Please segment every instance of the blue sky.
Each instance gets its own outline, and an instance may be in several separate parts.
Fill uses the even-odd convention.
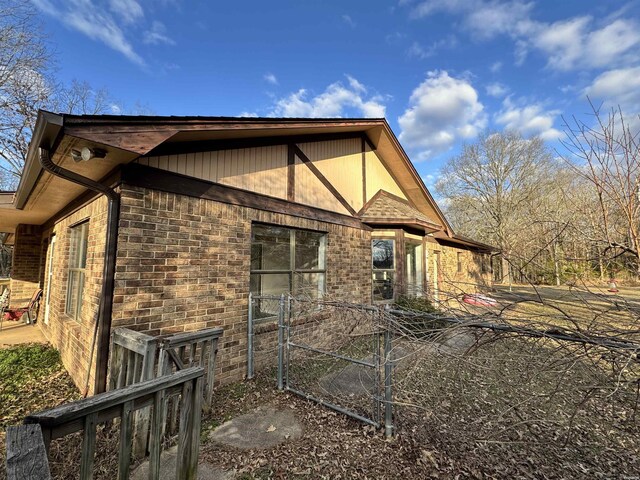
[[[582,117],[589,112],[586,95],[607,107],[618,105],[629,115],[640,112],[640,2],[575,1],[423,0],[314,2],[310,1],[270,1],[202,2],[181,0],[32,0],[42,15],[43,25],[57,54],[57,74],[62,81],[85,80],[96,87],[106,87],[115,99],[114,112],[140,105],[157,115],[216,115],[386,117],[430,188],[443,162],[459,151],[462,142],[473,142],[481,132],[510,129],[519,130],[524,136],[541,135],[553,148],[562,134],[562,115]]]

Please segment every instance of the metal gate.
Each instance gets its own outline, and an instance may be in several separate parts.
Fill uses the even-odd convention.
[[[252,378],[256,372],[254,367],[256,351],[277,353],[269,358],[277,360],[277,384],[279,389],[289,391],[375,427],[384,426],[386,435],[392,435],[392,336],[385,323],[386,318],[382,310],[375,307],[286,296],[252,296],[249,301],[248,378]]]

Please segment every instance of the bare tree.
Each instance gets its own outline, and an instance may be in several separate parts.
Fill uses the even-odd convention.
[[[38,24],[33,6],[28,0],[0,0],[0,186],[5,189],[15,188],[20,179],[38,110],[43,109],[78,114],[99,114],[108,111],[113,102],[105,89],[94,90],[87,82],[73,81],[67,86],[56,83],[52,73],[53,56],[40,33],[42,30]]]
[[[591,104],[594,114],[594,125],[590,126],[574,117],[571,123],[565,121],[565,131],[568,138],[562,142],[568,153],[564,157],[573,170],[591,186],[596,205],[601,236],[591,239],[601,246],[602,253],[617,256],[630,255],[635,261],[635,276],[640,279],[640,128],[627,122],[620,108],[610,110],[606,115]]]
[[[500,248],[502,257],[501,268],[502,281],[509,284],[512,280],[510,264],[523,231],[530,230],[532,219],[528,214],[543,185],[548,184],[549,173],[552,168],[552,157],[540,138],[525,139],[516,133],[494,133],[481,137],[477,143],[464,146],[461,154],[451,159],[442,170],[442,178],[435,187],[439,193],[448,199],[447,210],[453,221],[460,230],[477,238],[495,244]]]
[[[37,24],[34,10],[29,0],[0,0],[0,160],[0,167],[3,171],[5,183],[14,186],[20,176],[37,109],[43,107],[51,95],[49,78],[51,56],[47,49]]]

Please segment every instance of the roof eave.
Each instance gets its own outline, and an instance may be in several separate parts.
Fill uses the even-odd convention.
[[[64,116],[41,110],[40,109],[36,122],[26,159],[23,172],[15,196],[14,203],[15,209],[23,209],[42,171],[38,158],[38,152],[39,148],[43,147],[51,149],[63,128],[64,120]]]
[[[437,212],[440,216],[446,230],[449,234],[454,235],[453,229],[442,211],[422,180],[415,167],[397,137],[393,132],[386,118],[384,120],[385,128],[391,133],[390,138],[403,159],[415,177],[423,193],[429,200]]]

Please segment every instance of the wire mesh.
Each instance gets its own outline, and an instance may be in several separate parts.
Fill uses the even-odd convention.
[[[340,411],[367,423],[378,426],[381,422],[381,401],[383,394],[384,380],[382,376],[381,328],[379,310],[357,305],[341,304],[295,298],[291,298],[289,312],[286,321],[286,377],[285,382],[287,389],[329,405]]]
[[[257,375],[263,378],[276,379],[278,356],[278,319],[283,303],[283,297],[277,296],[263,296],[251,295],[249,303],[249,318],[248,333],[249,337],[248,360],[248,378],[252,378]]]

